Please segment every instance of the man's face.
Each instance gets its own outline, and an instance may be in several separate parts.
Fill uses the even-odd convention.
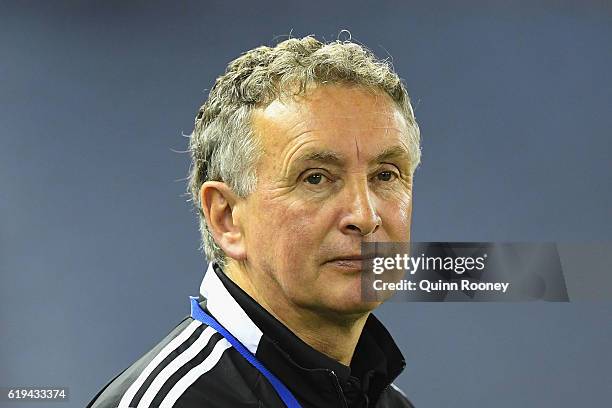
[[[242,229],[250,278],[259,298],[278,307],[301,307],[321,313],[343,314],[362,313],[376,307],[378,303],[363,303],[360,297],[361,260],[353,259],[360,255],[360,242],[409,241],[412,205],[412,180],[407,142],[408,127],[404,118],[388,96],[356,87],[330,85],[317,87],[298,99],[274,102],[264,109],[254,111],[253,128],[263,147],[263,155],[257,166],[258,188],[243,201]]]

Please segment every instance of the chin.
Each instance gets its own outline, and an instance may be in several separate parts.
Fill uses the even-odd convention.
[[[358,317],[371,312],[380,306],[383,302],[367,302],[362,300],[360,295],[355,300],[350,300],[346,298],[338,299],[334,302],[330,302],[327,306],[326,309],[340,316],[347,316],[345,317],[353,316]]]

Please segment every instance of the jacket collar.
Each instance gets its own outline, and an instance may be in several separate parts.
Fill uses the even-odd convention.
[[[379,320],[370,314],[356,348],[351,366],[347,367],[311,347],[300,339],[256,302],[224,274],[218,265],[210,263],[200,288],[201,299],[206,301],[205,307],[209,312],[270,370],[276,374],[295,394],[300,400],[317,407],[336,407],[347,406],[373,406],[382,392],[401,372],[405,365],[404,358],[388,332]]]

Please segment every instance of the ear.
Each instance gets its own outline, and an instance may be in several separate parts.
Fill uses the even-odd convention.
[[[246,259],[246,253],[242,231],[238,214],[239,198],[228,185],[222,182],[214,181],[207,181],[200,187],[200,200],[202,209],[209,229],[215,241],[228,257],[238,260],[242,260]]]

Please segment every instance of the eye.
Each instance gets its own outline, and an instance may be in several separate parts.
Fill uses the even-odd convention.
[[[320,183],[323,179],[325,177],[323,174],[319,173],[313,173],[305,178],[305,181],[310,184],[315,185],[320,184]]]
[[[383,172],[379,172],[377,175],[378,180],[383,181],[389,181],[393,180],[396,176],[393,172],[389,171],[381,171]]]

